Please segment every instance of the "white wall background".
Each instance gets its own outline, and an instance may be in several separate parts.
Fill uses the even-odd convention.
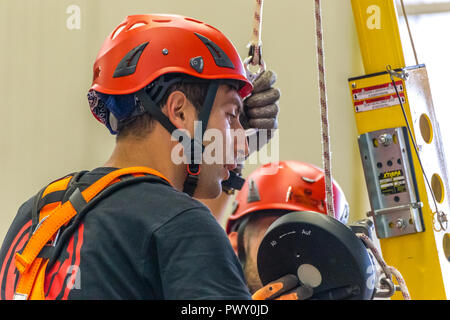
[[[92,78],[91,70],[96,55],[105,37],[129,14],[152,13],[177,13],[197,18],[215,26],[232,39],[242,58],[247,56],[247,44],[250,38],[254,6],[254,0],[170,0],[162,1],[140,0],[0,0],[0,182],[0,240],[2,240],[19,206],[47,183],[70,172],[101,166],[107,159],[114,145],[114,138],[91,116],[86,97]],[[314,21],[314,0],[265,0],[262,37],[264,58],[269,68],[278,74],[277,86],[281,89],[279,127],[281,160],[302,160],[322,167]],[[356,128],[346,78],[364,74],[357,40],[350,0],[322,0],[323,18],[333,175],[347,195],[351,210],[350,220],[361,219],[369,208],[357,144]],[[71,5],[77,5],[81,11],[80,29],[68,29],[66,23],[70,15],[65,10]],[[246,168],[245,175],[257,166],[253,165]]]

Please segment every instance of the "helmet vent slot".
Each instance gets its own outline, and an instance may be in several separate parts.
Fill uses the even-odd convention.
[[[110,38],[114,40],[123,30],[126,26],[124,23],[123,25],[121,25],[117,28],[116,29],[113,33],[112,37]]]
[[[260,201],[260,197],[258,189],[256,183],[253,179],[249,179],[249,191],[247,199],[247,203],[251,203],[253,202]]]
[[[113,78],[116,78],[125,76],[133,74],[135,72],[136,66],[143,51],[148,44],[150,42],[145,42],[129,51],[119,63],[114,73]]]
[[[153,22],[162,23],[167,23],[173,21],[170,19],[152,19]]]
[[[214,30],[218,32],[220,32],[218,29],[208,24],[204,23],[204,25],[208,27],[213,29]]]
[[[208,49],[212,56],[217,66],[222,67],[234,69],[234,65],[230,59],[226,54],[219,46],[209,39],[197,33],[194,34],[204,43],[204,44]]]
[[[202,24],[204,23],[200,21],[192,18],[187,17],[186,19],[185,17],[185,20],[201,24]]]
[[[129,28],[128,27],[128,31],[131,30],[138,28],[142,26],[144,26],[148,24],[143,22],[139,22],[134,24]]]
[[[302,180],[308,183],[312,184],[316,182],[316,180],[303,176],[302,175]]]

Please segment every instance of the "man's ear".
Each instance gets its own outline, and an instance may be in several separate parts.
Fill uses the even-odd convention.
[[[192,133],[196,116],[195,108],[183,92],[179,91],[173,91],[169,96],[166,103],[163,108],[163,111],[166,115],[172,124],[179,129],[185,129]]]
[[[238,255],[238,243],[237,239],[238,237],[238,233],[235,231],[234,231],[229,234],[228,235],[229,240],[236,255]]]

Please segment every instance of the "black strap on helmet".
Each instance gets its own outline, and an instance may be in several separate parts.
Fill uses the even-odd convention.
[[[205,132],[216,95],[220,84],[221,84],[220,80],[210,80],[206,96],[200,113],[198,126],[194,128],[194,139],[189,139],[183,132],[181,138],[190,140],[190,150],[185,150],[189,155],[189,162],[187,166],[187,172],[188,174],[184,184],[183,191],[193,197],[198,181],[198,177],[200,173],[200,166],[204,149],[203,142],[203,136]],[[145,88],[138,91],[136,95],[146,112],[150,114],[172,134],[177,128],[173,125],[157,104],[154,99],[153,100]],[[182,81],[182,77],[176,78],[164,84],[164,88],[158,89],[158,97],[162,97],[169,86],[178,81]],[[198,127],[201,126],[201,141],[196,141]],[[195,148],[196,144],[200,144],[200,147]]]
[[[199,120],[198,124],[194,128],[194,139],[191,140],[191,145],[190,160],[187,169],[188,174],[184,184],[183,191],[192,196],[194,193],[198,183],[198,179],[200,172],[200,164],[202,160],[202,155],[204,150],[203,141],[203,137],[206,130],[210,115],[216,96],[220,83],[219,81],[211,81],[208,87],[207,94],[204,101],[201,111],[199,115]],[[201,141],[199,141],[201,146],[201,154],[198,154],[198,150],[199,148],[195,148],[197,133],[201,126]]]

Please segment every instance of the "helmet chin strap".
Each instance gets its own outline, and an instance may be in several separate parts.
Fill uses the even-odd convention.
[[[183,191],[192,197],[198,184],[199,176],[201,169],[202,155],[204,150],[203,137],[206,130],[210,115],[217,93],[221,81],[211,81],[208,87],[208,90],[200,113],[198,119],[199,120],[197,124],[194,128],[194,137],[191,141],[190,160],[187,166],[187,177],[184,183]],[[201,130],[200,141],[196,140],[199,131]],[[195,148],[196,144],[200,144],[201,148]],[[202,152],[199,154],[199,149]]]
[[[183,133],[181,138],[184,139],[190,140],[190,150],[185,150],[185,152],[188,156],[189,162],[187,165],[187,177],[184,183],[183,192],[187,193],[188,195],[193,196],[198,183],[199,175],[201,170],[202,156],[204,150],[203,141],[203,137],[207,127],[208,122],[215,98],[221,81],[219,80],[212,80],[209,84],[205,100],[199,115],[199,122],[194,128],[194,138],[192,139]],[[146,91],[146,87],[137,92],[136,95],[147,113],[151,114],[171,135],[177,129],[170,121]],[[201,129],[201,135],[197,133]],[[200,140],[196,139],[198,134]]]

